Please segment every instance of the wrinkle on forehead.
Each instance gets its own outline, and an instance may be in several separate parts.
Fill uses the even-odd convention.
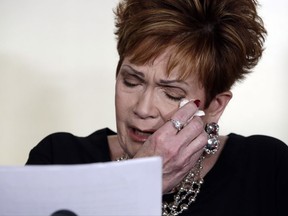
[[[185,80],[191,76],[198,79],[199,80],[197,76],[196,69],[197,65],[195,60],[182,59],[182,61],[178,61],[174,59],[181,58],[181,55],[177,52],[176,51],[175,47],[171,46],[165,49],[164,52],[162,52],[155,56],[148,59],[144,62],[138,59],[133,55],[127,57],[128,61],[133,64],[137,66],[141,66],[146,65],[151,66],[159,64],[164,64],[165,66],[165,73],[169,79],[173,77],[173,78],[181,80]]]

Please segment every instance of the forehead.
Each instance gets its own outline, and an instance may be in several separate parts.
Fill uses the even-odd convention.
[[[201,58],[191,44],[187,47],[185,44],[176,42],[166,43],[158,43],[153,38],[146,38],[138,44],[131,49],[119,58],[122,58],[121,63],[127,57],[130,61],[132,63],[136,65],[152,64],[156,61],[162,58],[166,59],[167,74],[169,75],[175,67],[179,67],[179,78],[183,80],[189,76],[193,73],[193,74],[197,73],[197,76],[201,75],[199,70],[202,64],[199,64]]]
[[[173,78],[181,80],[192,79],[190,78],[197,79],[197,76],[195,72],[195,66],[192,61],[187,59],[183,59],[179,62],[176,58],[177,57],[177,53],[175,53],[173,48],[171,48],[171,47],[166,49],[166,50],[155,57],[150,59],[143,63],[138,61],[134,58],[129,56],[124,58],[122,64],[123,65],[132,65],[136,69],[143,70],[148,71],[146,70],[157,72],[157,74],[161,74],[165,76],[166,77]]]
[[[156,78],[157,80],[159,79],[163,79],[168,80],[166,79],[180,80],[179,77],[179,71],[175,67],[169,74],[167,71],[168,59],[163,56],[158,56],[160,57],[154,60],[156,61],[146,63],[144,64],[136,64],[132,62],[128,59],[124,59],[123,63],[121,68],[125,71],[127,70],[139,75],[140,76],[144,78],[151,79],[152,77],[152,79]]]

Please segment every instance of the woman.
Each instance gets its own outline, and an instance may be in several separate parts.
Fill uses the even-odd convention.
[[[266,32],[261,19],[256,12],[257,2],[254,0],[165,0],[122,0],[116,10],[116,34],[118,41],[119,62],[117,67],[115,103],[116,107],[117,134],[107,128],[97,131],[87,137],[79,137],[66,133],[59,133],[48,136],[37,145],[30,153],[27,164],[73,164],[102,162],[114,160],[121,160],[158,155],[163,158],[163,215],[254,215],[287,215],[285,210],[288,176],[288,147],[277,139],[261,135],[246,137],[231,133],[227,136],[218,136],[219,127],[217,123],[226,107],[232,97],[231,86],[245,77],[257,63],[261,56]]]

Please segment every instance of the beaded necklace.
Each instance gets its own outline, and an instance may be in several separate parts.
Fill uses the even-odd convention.
[[[180,183],[180,184],[173,189],[174,197],[174,201],[170,203],[164,202],[162,204],[162,216],[177,216],[189,208],[190,204],[196,201],[196,198],[200,191],[201,186],[204,182],[202,177],[201,176],[201,171],[203,168],[202,163],[205,158],[206,157],[202,155],[197,161],[193,168],[190,171]],[[128,155],[125,154],[120,157],[115,160],[117,161],[121,161],[130,159]]]

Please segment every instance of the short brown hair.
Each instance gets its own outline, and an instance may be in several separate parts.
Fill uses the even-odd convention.
[[[179,79],[183,79],[192,73],[197,75],[199,81],[205,89],[206,99],[206,108],[217,94],[230,89],[235,82],[244,78],[257,63],[261,56],[263,51],[263,43],[265,39],[266,33],[262,20],[258,15],[256,10],[258,5],[257,0],[122,0],[118,5],[115,11],[116,19],[116,29],[115,33],[118,40],[117,48],[120,57],[117,69],[118,72],[124,58],[128,56],[133,63],[140,65],[153,61],[158,56],[164,52],[168,47],[173,49],[168,66],[167,71],[168,75],[174,67],[179,65],[182,73]]]

